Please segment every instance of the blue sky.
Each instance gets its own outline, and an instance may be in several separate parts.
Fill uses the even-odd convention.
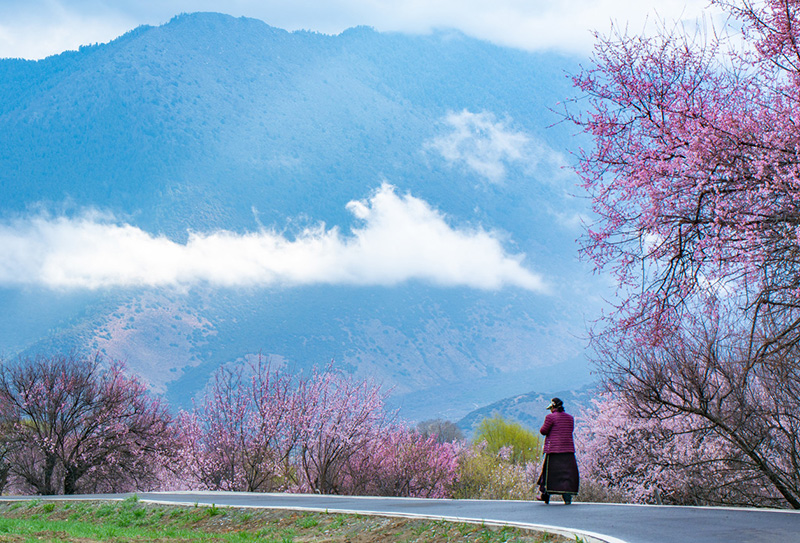
[[[334,34],[352,26],[367,25],[381,31],[428,32],[436,28],[455,28],[469,35],[504,45],[530,50],[552,49],[580,55],[589,53],[593,39],[591,30],[608,31],[612,20],[636,32],[659,17],[669,21],[680,19],[695,21],[707,8],[708,0],[491,0],[275,0],[0,0],[0,57],[41,58],[83,45],[106,42],[141,24],[160,25],[181,12],[214,11],[260,19],[271,25],[289,30],[305,29]]]

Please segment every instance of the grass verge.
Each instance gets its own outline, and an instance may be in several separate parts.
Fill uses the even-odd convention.
[[[439,521],[260,509],[228,508],[200,506],[191,507],[147,504],[133,497],[122,501],[96,502],[35,500],[31,501],[0,502],[0,542],[74,542],[87,543],[104,541],[115,542],[265,542],[288,543],[292,542],[361,543],[395,542],[424,543],[564,543],[572,541],[557,535],[508,527],[495,527]]]

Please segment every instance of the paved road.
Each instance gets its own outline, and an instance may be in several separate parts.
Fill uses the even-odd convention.
[[[168,503],[204,504],[222,506],[260,507],[366,513],[470,520],[530,527],[580,535],[589,541],[640,543],[800,543],[800,512],[771,510],[683,507],[663,507],[575,503],[569,507],[557,502],[546,505],[539,502],[386,498],[221,492],[180,492],[176,493],[138,493],[140,500]],[[124,498],[125,495],[93,495],[74,498]]]

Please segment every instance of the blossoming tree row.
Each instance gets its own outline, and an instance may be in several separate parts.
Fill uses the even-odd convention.
[[[341,375],[330,368],[305,376],[272,369],[262,360],[220,369],[194,409],[174,415],[135,378],[125,374],[123,365],[93,357],[59,356],[26,358],[0,363],[0,483],[21,492],[43,494],[186,488],[253,491],[282,491],[439,497],[448,496],[457,477],[457,460],[461,445],[451,442],[438,442],[435,435],[426,436],[397,424],[386,410],[380,386]]]

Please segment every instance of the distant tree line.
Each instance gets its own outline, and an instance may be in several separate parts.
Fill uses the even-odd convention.
[[[62,494],[159,490],[212,490],[495,499],[533,499],[540,468],[542,442],[538,433],[496,414],[482,421],[469,442],[454,423],[439,419],[425,421],[412,428],[400,424],[386,408],[380,387],[370,381],[354,379],[328,368],[302,376],[271,367],[262,358],[218,369],[193,409],[174,415],[119,363],[100,358],[55,355],[0,362],[0,490],[5,493]],[[712,414],[643,417],[629,398],[603,396],[589,411],[578,414],[577,446],[582,473],[580,500],[648,503],[754,505],[786,506],[762,470],[737,444],[703,421]],[[730,420],[757,431],[769,421],[748,419],[753,414],[743,410]],[[792,455],[775,445],[765,467],[779,465]]]
[[[531,473],[539,455],[539,438],[519,425],[495,418],[482,424],[473,443],[466,442],[458,426],[446,420],[429,420],[412,429],[397,422],[396,415],[386,409],[381,388],[368,380],[358,380],[328,368],[297,375],[270,366],[263,358],[219,368],[192,409],[174,415],[135,378],[126,374],[123,364],[96,356],[56,355],[0,360],[0,491],[44,495],[166,489],[200,489],[265,492],[278,491],[432,497],[504,497],[515,484],[517,497],[532,497]]]

